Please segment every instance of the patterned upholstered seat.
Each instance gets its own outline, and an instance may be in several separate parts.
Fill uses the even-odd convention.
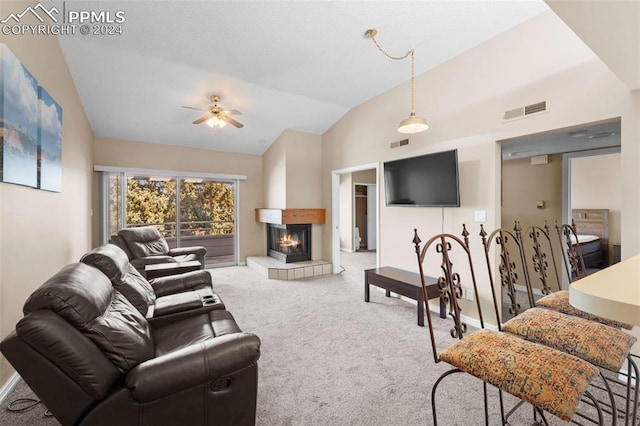
[[[611,327],[620,328],[630,330],[634,327],[632,325],[617,321],[594,315],[580,310],[569,304],[569,292],[565,290],[561,290],[550,294],[540,299],[536,302],[536,306],[540,306],[545,308],[550,309],[569,315],[575,316],[607,325]]]
[[[638,369],[630,354],[630,350],[636,338],[620,330],[620,328],[632,329],[630,325],[589,314],[572,307],[569,302],[569,293],[560,289],[562,282],[562,273],[559,265],[564,264],[567,275],[571,278],[578,279],[586,268],[577,266],[585,264],[571,242],[571,235],[575,236],[575,227],[555,224],[556,232],[559,238],[561,261],[556,261],[549,229],[545,221],[544,227],[530,226],[525,233],[529,238],[531,245],[528,250],[520,250],[520,261],[524,269],[525,287],[531,308],[503,325],[503,330],[535,342],[575,355],[604,369],[617,372],[628,377],[625,385],[613,378],[601,375],[608,394],[601,403],[614,409],[618,416],[611,415],[613,423],[617,417],[625,418],[625,425],[634,424],[638,407],[640,382],[638,378]],[[501,262],[498,269],[502,282],[513,273],[513,263],[503,261],[510,258],[501,241],[496,239],[495,243],[501,246]],[[487,266],[491,277],[492,263],[489,255],[489,249],[496,235],[501,236],[505,231],[496,229],[487,239],[485,232],[481,233],[486,254]],[[514,228],[515,237],[521,248],[525,248],[521,225],[516,221]],[[533,284],[542,285],[542,292],[548,295],[534,303]],[[611,386],[626,386],[624,394],[611,391]],[[619,406],[615,400],[616,396],[624,399],[624,403]],[[624,372],[623,364],[626,360],[628,364],[628,372]],[[525,252],[533,253],[528,262]]]
[[[450,346],[440,353],[439,358],[463,371],[567,421],[573,417],[582,396],[591,381],[598,373],[598,368],[572,355],[544,346],[526,341],[514,335],[484,329],[474,332]]]
[[[614,371],[618,371],[626,360],[631,348],[637,339],[633,336],[622,331],[596,322],[550,310],[541,308],[533,308],[527,310],[505,323],[501,329],[506,332],[519,336],[533,342],[540,343],[576,356],[599,367]]]

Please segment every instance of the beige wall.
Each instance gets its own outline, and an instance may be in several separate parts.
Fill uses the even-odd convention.
[[[640,27],[638,23],[640,19],[640,1],[584,1],[544,0],[578,35],[616,74],[631,90],[640,89]]]
[[[102,138],[95,138],[95,155],[94,160],[96,165],[195,172],[245,175],[248,179],[240,181],[238,214],[239,226],[239,246],[240,262],[244,262],[247,255],[254,255],[263,251],[266,244],[264,233],[260,226],[255,220],[255,208],[262,207],[262,160],[260,156],[243,154],[230,153],[149,143],[126,141]],[[98,220],[97,215],[94,221],[94,228],[98,229]],[[98,200],[96,195],[93,208],[97,210]],[[97,245],[99,241],[95,240],[93,245]]]
[[[640,228],[637,223],[640,212],[640,174],[640,137],[640,90],[635,90],[631,95],[630,99],[624,99],[623,107],[624,115],[622,122],[621,169],[622,185],[622,199],[621,230],[622,258],[626,259],[640,252]]]
[[[511,160],[502,162],[502,190],[501,227],[511,230],[514,225],[514,221],[518,220],[523,229],[533,225],[543,226],[545,219],[552,228],[555,221],[562,222],[562,154],[548,155],[548,164],[532,165],[530,158]],[[546,204],[544,209],[537,209],[537,201],[542,201]]]
[[[527,231],[530,226],[544,227],[545,221],[549,225],[551,249],[543,237],[539,241],[544,251],[548,253],[552,250],[556,253],[560,253],[560,246],[557,240],[557,232],[555,228],[555,223],[562,224],[562,197],[563,193],[562,182],[562,173],[563,167],[562,154],[548,155],[548,164],[532,165],[530,157],[502,162],[502,176],[501,180],[502,190],[501,227],[510,231],[514,229],[516,219],[520,223],[529,273],[531,277],[531,282],[534,288],[542,288],[542,284],[535,270],[532,258],[532,242]],[[562,284],[556,277],[556,272],[562,276],[563,264],[558,262],[556,271],[549,265],[547,284],[554,290],[559,289]],[[517,255],[516,245],[508,246],[510,253],[514,258],[518,270],[517,275],[522,280],[517,283],[524,286],[524,275],[520,268],[521,263]],[[542,201],[546,204],[544,209],[537,209],[537,201]]]
[[[623,237],[624,254],[640,252],[637,226],[624,227],[626,218],[639,217],[637,176],[639,120],[639,95],[630,93],[628,89],[550,10],[416,78],[416,112],[427,119],[432,127],[427,131],[410,137],[410,144],[399,153],[388,148],[388,142],[397,138],[395,127],[406,114],[407,83],[385,93],[351,110],[323,135],[323,152],[324,206],[331,207],[330,171],[369,163],[457,148],[459,157],[461,208],[417,208],[387,207],[380,202],[380,223],[379,250],[382,264],[418,271],[412,244],[413,228],[417,228],[423,238],[443,231],[459,234],[464,222],[472,236],[472,253],[475,259],[482,259],[482,250],[478,238],[479,224],[474,222],[474,210],[487,211],[487,228],[500,226],[500,184],[501,162],[497,140],[621,116],[623,124],[622,138],[623,155],[627,149],[631,156],[622,165],[623,180],[637,184],[623,186],[623,199],[629,198],[623,206],[622,230],[627,229],[636,240]],[[504,111],[546,99],[550,108],[547,113],[505,123],[502,119]],[[325,251],[331,250],[331,225],[325,228]],[[427,273],[438,274],[438,263],[428,264]],[[486,289],[480,296],[486,304],[490,298]],[[479,278],[486,283],[486,271],[480,268]],[[463,310],[472,316],[473,310],[465,303]]]
[[[353,179],[354,184],[376,184],[376,169],[368,169],[370,170],[365,170],[357,172],[352,173]]]
[[[321,161],[321,136],[302,132],[286,131],[281,136],[287,142],[286,161],[287,178],[286,183],[286,208],[317,208],[321,206],[322,196]]]
[[[287,171],[286,144],[281,135],[269,148],[263,155],[262,159],[263,175],[263,204],[261,207],[267,208],[282,209],[286,208]]]
[[[321,136],[297,131],[285,130],[263,155],[264,202],[267,204],[260,207],[281,209],[288,208],[322,208],[321,146]],[[323,259],[323,230],[326,225],[320,224],[312,224],[312,260]],[[266,254],[266,246],[262,251]]]
[[[321,203],[321,187],[322,181],[320,171],[321,159],[320,136],[298,131],[285,130],[276,140],[263,155],[263,187],[265,208],[318,208]]]
[[[93,152],[93,134],[89,125],[56,37],[52,36],[8,36],[0,35],[0,42],[6,44],[9,48],[63,109],[62,193],[53,193],[10,184],[0,183],[0,338],[7,336],[22,316],[22,307],[28,295],[66,264],[77,261],[91,246],[91,176]],[[0,357],[0,387],[14,371],[4,357]],[[2,11],[22,10],[33,2],[2,2]]]
[[[621,240],[621,211],[622,207],[621,166],[621,153],[575,158],[571,159],[571,209],[609,209],[609,257],[611,262],[613,251],[613,244],[619,244]]]

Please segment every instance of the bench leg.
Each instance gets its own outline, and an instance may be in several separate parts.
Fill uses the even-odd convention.
[[[418,297],[417,306],[417,325],[423,327],[424,325],[424,314],[425,304],[421,297]]]

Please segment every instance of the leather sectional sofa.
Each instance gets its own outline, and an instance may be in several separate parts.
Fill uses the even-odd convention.
[[[86,253],[81,262],[65,266],[30,295],[23,308],[24,316],[13,331],[0,344],[2,353],[62,425],[255,425],[257,387],[257,364],[260,354],[260,341],[257,336],[241,331],[232,315],[213,291],[209,272],[198,271],[187,277],[166,277],[156,282],[147,282],[123,259],[126,255],[108,244]],[[201,273],[209,276],[199,283],[195,274]],[[194,301],[199,298],[198,304],[183,303],[182,297]],[[207,304],[208,295],[216,297],[216,302]],[[174,304],[162,315],[163,306],[171,306],[171,296]]]
[[[202,268],[204,269],[205,262],[206,248],[201,246],[197,246],[174,248],[170,249],[167,242],[158,229],[154,226],[142,226],[144,227],[126,228],[122,229],[116,234],[111,235],[109,242],[118,246],[126,253],[131,263],[140,273],[144,275],[146,266],[151,264],[187,262],[196,260],[200,262]]]
[[[107,244],[98,247],[85,254],[80,261],[95,267],[107,276],[115,288],[127,298],[132,305],[138,309],[143,316],[152,322],[171,322],[184,317],[219,309],[226,309],[219,296],[213,291],[211,276],[209,272],[201,270],[180,274],[155,278],[148,281],[129,263],[127,256],[119,247],[112,244]]]

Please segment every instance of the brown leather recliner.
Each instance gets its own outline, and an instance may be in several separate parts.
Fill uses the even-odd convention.
[[[144,275],[145,267],[150,264],[183,262],[195,260],[199,261],[203,270],[205,263],[206,248],[202,246],[197,246],[174,248],[170,249],[166,240],[155,226],[142,226],[144,227],[126,228],[122,229],[116,234],[110,236],[109,242],[118,246],[127,254],[131,263],[140,273]]]
[[[95,248],[83,255],[80,261],[95,267],[108,277],[117,290],[125,296],[133,306],[137,308],[144,317],[153,322],[170,322],[182,318],[218,309],[226,309],[219,296],[213,291],[210,272],[202,270],[152,279],[148,281],[131,265],[124,251],[114,244],[107,244]]]
[[[82,263],[74,263],[66,266],[30,295],[24,306],[24,316],[13,331],[0,344],[1,352],[62,425],[234,425],[254,425],[257,387],[257,364],[260,354],[260,341],[256,335],[241,332],[231,314],[224,310],[216,310],[159,326],[147,322],[143,317],[97,268]]]

